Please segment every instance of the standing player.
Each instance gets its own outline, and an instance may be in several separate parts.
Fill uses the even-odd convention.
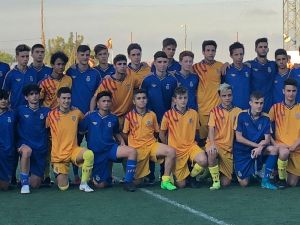
[[[83,114],[77,109],[71,108],[71,89],[67,87],[63,87],[58,90],[57,95],[59,105],[57,109],[53,110],[48,114],[47,121],[47,126],[50,128],[52,140],[51,161],[59,189],[63,191],[68,189],[69,185],[68,175],[70,161],[77,166],[82,167],[82,175],[79,189],[85,192],[92,192],[93,190],[88,186],[87,182],[88,182],[92,171],[94,160],[94,155],[92,151],[78,146],[77,134],[79,121],[83,119]]]
[[[108,74],[109,76],[114,74],[115,73],[115,69],[113,65],[108,63],[109,54],[108,49],[105,45],[101,44],[99,44],[94,47],[95,57],[99,62],[99,64],[95,67],[94,67],[100,74],[103,80]]]
[[[300,129],[300,104],[296,100],[297,93],[298,89],[298,85],[296,80],[289,78],[284,81],[284,86],[283,91],[284,97],[284,101],[273,105],[269,113],[271,121],[274,121],[275,125],[275,145],[279,148],[278,167],[279,183],[279,187],[286,187],[286,179],[289,186],[296,186],[299,180],[300,174],[300,139],[299,135]]]
[[[174,149],[164,144],[158,143],[154,135],[159,133],[159,128],[155,113],[154,113],[146,108],[147,103],[147,99],[146,90],[139,89],[135,91],[133,101],[135,108],[130,112],[126,115],[125,120],[124,126],[123,133],[128,134],[128,145],[136,149],[137,151],[137,165],[135,177],[135,181],[137,184],[141,183],[142,179],[150,173],[149,166],[149,160],[161,163],[164,158],[165,161],[165,167],[164,174],[162,177],[161,188],[169,190],[175,190],[176,188],[171,182],[170,174],[174,166],[176,153]]]
[[[23,92],[24,96],[28,103],[28,105],[23,105],[18,107],[16,114],[17,125],[18,135],[18,143],[17,145],[20,156],[20,176],[22,188],[21,189],[21,193],[24,194],[30,193],[29,185],[33,188],[38,188],[41,184],[43,178],[46,165],[46,159],[48,151],[48,131],[46,128],[46,119],[50,109],[46,107],[40,107],[39,102],[40,98],[39,94],[40,90],[39,86],[35,84],[31,84],[24,87]]]
[[[9,184],[12,174],[13,161],[15,152],[15,142],[14,138],[15,132],[15,116],[13,112],[8,109],[9,101],[9,95],[7,91],[0,89],[0,134],[1,132],[0,139],[0,190],[8,190]]]
[[[234,136],[234,132],[233,127],[238,114],[242,110],[239,108],[234,106],[232,102],[233,98],[233,91],[231,86],[225,83],[221,84],[219,89],[219,93],[221,100],[221,104],[213,109],[210,113],[208,125],[209,129],[208,139],[206,145],[206,151],[208,158],[208,167],[211,174],[213,180],[213,184],[209,189],[214,190],[220,189],[221,185],[223,186],[227,186],[231,183],[233,170],[233,161],[232,148]]]
[[[98,110],[91,112],[85,116],[84,120],[80,124],[80,130],[87,133],[87,138],[88,148],[92,150],[95,158],[92,176],[95,187],[99,188],[103,188],[111,184],[111,171],[110,161],[116,162],[119,158],[127,158],[126,167],[126,171],[124,189],[131,192],[136,190],[135,186],[133,182],[136,166],[136,152],[133,148],[126,146],[124,141],[120,133],[118,121],[118,117],[110,113],[110,109],[112,105],[112,94],[107,91],[102,91],[97,94],[96,99]],[[120,145],[118,145],[116,141],[118,141]]]
[[[244,45],[238,42],[234,42],[229,48],[230,56],[233,61],[232,65],[226,70],[226,74],[222,77],[222,81],[228,84],[232,87],[233,101],[232,100],[233,105],[240,108],[244,110],[249,108],[251,77],[251,69],[247,66],[243,64],[244,50]]]
[[[184,188],[186,184],[186,179],[190,174],[188,166],[188,161],[195,163],[200,167],[207,167],[207,160],[205,152],[196,144],[195,139],[196,134],[199,127],[198,113],[195,110],[187,108],[188,96],[188,92],[186,88],[182,87],[177,87],[174,92],[174,99],[175,107],[165,113],[163,118],[161,124],[160,138],[164,144],[167,144],[176,149],[176,160],[175,165],[174,174],[176,178],[176,185],[180,188]]]
[[[198,105],[198,109],[200,124],[200,131],[201,145],[204,145],[206,139],[208,135],[208,128],[207,123],[208,125],[209,114],[212,108],[213,108],[220,104],[220,99],[218,93],[218,89],[221,82],[221,71],[222,63],[215,60],[217,45],[215,41],[211,40],[207,40],[202,43],[202,52],[205,58],[200,62],[193,65],[193,68],[199,77],[199,82],[197,94]]]
[[[262,94],[258,92],[253,92],[250,96],[250,109],[242,111],[238,116],[235,126],[235,132],[236,138],[233,147],[234,168],[239,182],[242,187],[248,186],[251,176],[256,175],[256,171],[262,169],[263,157],[266,156],[264,176],[261,183],[261,187],[268,189],[275,190],[278,188],[269,182],[270,176],[276,164],[278,149],[270,144],[271,136],[271,126],[269,117],[262,112],[264,102],[264,98]]]
[[[0,88],[2,88],[3,84],[5,78],[7,73],[9,72],[10,68],[10,66],[9,65],[5,63],[0,61]]]
[[[198,111],[197,96],[197,90],[199,82],[199,78],[196,74],[192,73],[192,70],[194,55],[192,52],[188,51],[184,51],[180,53],[179,58],[179,62],[181,66],[181,70],[175,74],[175,76],[178,82],[178,86],[182,86],[186,88],[188,91],[188,100],[187,107],[195,110]]]

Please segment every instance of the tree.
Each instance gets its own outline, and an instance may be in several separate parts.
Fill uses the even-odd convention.
[[[15,57],[12,55],[8,53],[0,51],[0,61],[4,62],[10,65],[14,62],[15,62]]]

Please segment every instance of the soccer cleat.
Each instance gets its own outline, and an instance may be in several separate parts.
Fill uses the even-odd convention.
[[[280,178],[276,184],[279,189],[283,189],[287,187],[287,183],[286,180],[282,180]]]
[[[151,186],[155,185],[156,181],[155,182],[155,177],[154,179],[152,178],[150,179],[149,177],[145,177],[144,182],[145,185],[147,186]]]
[[[189,186],[192,188],[200,188],[201,186],[200,182],[195,179],[197,178],[193,177],[189,177]]]
[[[165,180],[167,181],[162,181],[161,183],[161,187],[162,189],[172,191],[177,189],[176,186],[174,186],[170,180]]]
[[[131,192],[135,192],[136,191],[136,187],[133,182],[127,183],[128,182],[124,182],[123,187],[125,191]]]
[[[89,192],[93,192],[94,190],[93,189],[89,187],[87,183],[82,183],[84,184],[80,184],[79,188],[80,190],[88,193]]]
[[[275,185],[271,184],[269,180],[263,180],[261,183],[261,187],[265,189],[273,190],[277,190],[278,189]]]
[[[21,188],[21,194],[29,194],[30,192],[30,190],[29,185],[23,185]]]
[[[213,182],[213,184],[210,188],[210,190],[218,190],[222,187],[221,186],[220,182]]]

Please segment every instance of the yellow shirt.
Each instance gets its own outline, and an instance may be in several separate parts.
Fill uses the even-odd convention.
[[[50,77],[50,76],[41,82],[40,85],[41,90],[40,93],[40,98],[43,99],[43,106],[51,108],[52,110],[56,108],[58,106],[57,97],[57,91],[62,87],[67,87],[71,88],[72,86],[72,80],[70,76],[65,75],[59,80],[57,80]]]
[[[220,99],[218,93],[218,89],[220,85],[221,81],[221,68],[223,64],[220,62],[216,62],[211,65],[209,65],[203,62],[200,62],[193,65],[193,69],[195,72],[199,77],[199,81],[197,93],[197,97],[199,110],[200,114],[205,115],[209,115],[211,109],[219,105],[220,103]]]
[[[75,147],[78,147],[77,140],[77,135],[78,125],[79,121],[83,119],[83,114],[78,109],[74,109],[69,112],[65,114],[61,112],[57,109],[50,112],[47,118],[46,123],[47,127],[51,127],[50,128],[52,139],[51,162],[69,162],[71,157],[72,151]]]
[[[200,129],[199,128],[199,124],[198,113],[192,109],[188,109],[183,115],[174,108],[165,113],[162,120],[161,125],[161,130],[168,130],[168,144],[176,149],[176,156],[182,156],[189,153],[190,148],[196,143],[195,140],[196,130]]]
[[[144,146],[148,146],[156,142],[154,135],[155,131],[157,133],[159,132],[159,128],[156,116],[154,112],[150,111],[146,112],[146,114],[142,115],[138,113],[134,110],[133,110],[126,114],[123,131],[123,133],[129,133],[128,138],[128,145],[134,148],[140,148]]]
[[[238,115],[241,111],[241,109],[237,107],[235,107],[230,110],[229,111],[225,109],[220,105],[212,109],[211,113],[210,111],[208,126],[214,128],[214,140],[216,144],[216,145],[221,146],[221,148],[229,152],[232,152],[232,148],[234,136],[234,125]],[[210,147],[211,143],[208,138],[207,141],[206,147]]]
[[[131,75],[137,78],[138,86],[140,86],[141,85],[144,78],[151,73],[151,69],[149,65],[147,64],[143,64],[140,68],[136,70],[129,66],[128,66],[127,70],[127,74],[130,75]]]

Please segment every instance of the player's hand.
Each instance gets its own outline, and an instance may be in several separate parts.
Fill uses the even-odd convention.
[[[285,144],[276,144],[275,146],[278,148],[285,148],[289,149],[291,147]]]
[[[293,145],[288,148],[291,152],[294,152],[296,150],[297,146]]]
[[[226,73],[226,71],[230,66],[231,65],[227,62],[226,62],[222,65],[221,70],[221,75],[225,75]]]
[[[120,146],[125,146],[126,145],[124,141],[121,141],[120,144]]]
[[[262,149],[264,148],[260,147],[256,147],[258,148],[254,148],[251,152],[251,158],[254,158],[252,159],[259,157],[257,156],[261,155]]]
[[[209,156],[216,156],[218,152],[218,151],[215,145],[211,145],[206,151]]]
[[[111,75],[104,75],[106,76],[102,79],[107,79],[111,77]]]

